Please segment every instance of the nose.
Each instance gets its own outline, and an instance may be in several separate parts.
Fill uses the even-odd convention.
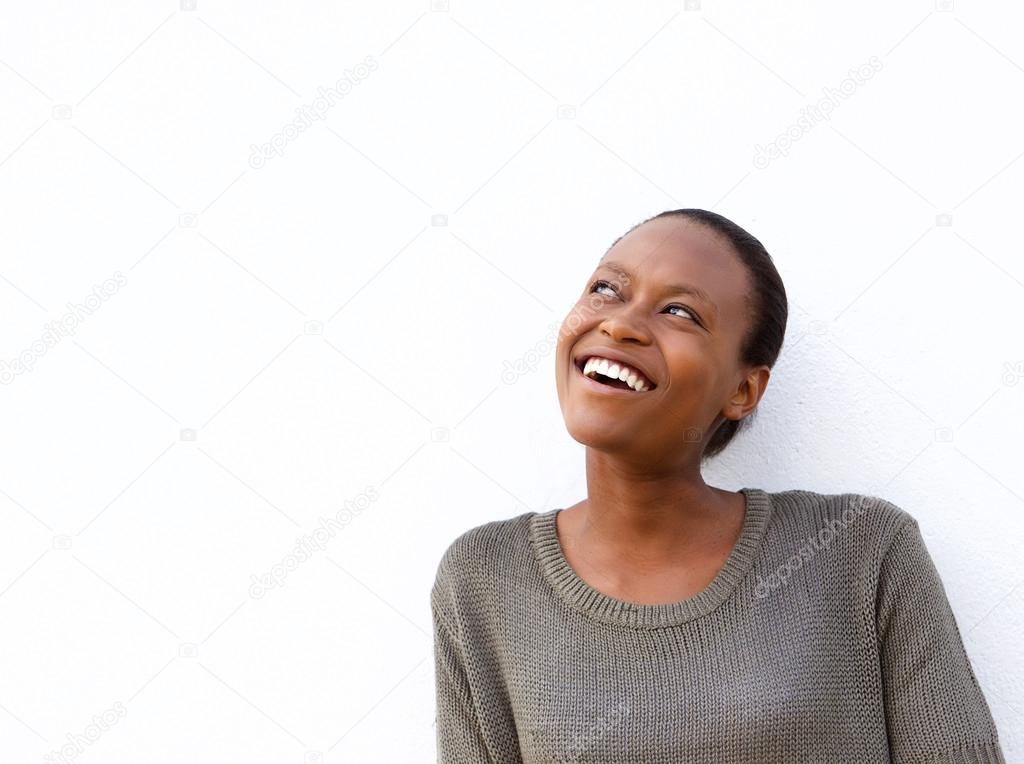
[[[613,312],[603,319],[599,327],[601,332],[618,342],[627,342],[632,341],[641,344],[649,344],[650,338],[648,330],[644,321],[638,317],[637,312],[640,306],[638,302],[632,305]]]

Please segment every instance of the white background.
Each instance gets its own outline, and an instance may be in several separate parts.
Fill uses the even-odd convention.
[[[572,503],[584,497],[583,448],[566,435],[557,404],[552,358],[556,330],[604,249],[633,223],[670,207],[704,207],[727,215],[763,241],[784,277],[792,308],[786,344],[754,426],[706,471],[710,484],[880,494],[919,518],[1010,761],[1024,762],[1024,668],[1021,664],[1024,356],[1020,307],[1024,291],[1020,204],[1024,194],[1024,10],[1012,2],[796,3],[451,2],[433,10],[429,3],[199,2],[193,10],[166,2],[4,3],[0,48],[0,373],[0,737],[3,761],[36,762],[79,735],[65,762],[432,762],[434,704],[428,591],[444,547],[472,525]],[[251,154],[369,56],[377,67],[262,164]],[[256,597],[252,585],[339,510],[342,518],[327,542]],[[69,333],[46,345],[46,333],[106,282],[115,286]],[[807,117],[824,100],[829,118]]]

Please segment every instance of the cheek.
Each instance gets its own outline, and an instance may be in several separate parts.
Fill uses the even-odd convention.
[[[682,343],[670,352],[665,352],[670,386],[685,392],[687,396],[698,395],[703,398],[712,396],[718,382],[718,365],[720,361],[707,347],[699,346],[694,341]]]
[[[571,340],[575,339],[581,331],[582,327],[592,319],[593,311],[586,305],[583,300],[573,307],[563,320],[559,333],[560,341]]]
[[[556,374],[559,376],[563,375],[566,366],[568,365],[572,351],[572,347],[576,340],[576,336],[573,332],[573,326],[567,322],[563,322],[558,332],[556,341],[555,352]]]

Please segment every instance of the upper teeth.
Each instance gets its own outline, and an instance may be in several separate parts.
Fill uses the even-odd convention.
[[[649,389],[653,386],[642,373],[624,364],[595,356],[588,359],[583,369],[584,375],[592,377],[596,372],[608,377],[626,382],[632,389],[642,392]]]

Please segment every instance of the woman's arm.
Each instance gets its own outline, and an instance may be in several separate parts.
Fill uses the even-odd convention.
[[[883,559],[879,575],[876,610],[886,720],[892,764],[916,763],[969,764],[1005,764],[990,710],[973,671],[941,579],[921,535],[918,523],[913,517],[896,532]]]
[[[466,675],[464,659],[454,625],[448,623],[437,604],[432,604],[435,669],[437,757],[438,764],[488,764],[493,761],[482,734],[479,718]]]

